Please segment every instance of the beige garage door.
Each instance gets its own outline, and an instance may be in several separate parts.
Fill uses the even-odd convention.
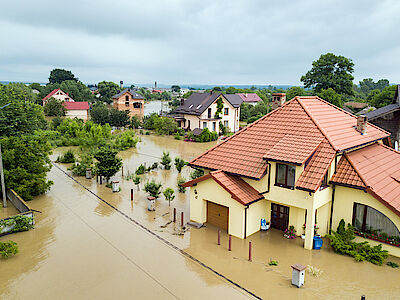
[[[207,201],[207,222],[227,231],[228,229],[229,209],[229,208],[224,206]]]

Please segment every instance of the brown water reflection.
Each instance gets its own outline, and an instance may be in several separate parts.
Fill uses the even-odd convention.
[[[29,232],[13,235],[12,239],[20,243],[21,254],[7,261],[0,261],[0,292],[4,298],[24,298],[40,295],[40,299],[63,298],[173,298],[210,299],[248,297],[221,279],[180,254],[133,224],[119,213],[99,200],[54,167],[49,176],[56,183],[49,193],[31,201],[33,208],[45,211],[38,217],[37,228]],[[279,231],[256,233],[246,240],[233,238],[233,252],[227,251],[227,236],[222,234],[222,246],[216,246],[217,230],[212,226],[199,229],[190,228],[184,235],[177,235],[178,225],[171,223],[173,208],[184,212],[186,222],[189,216],[188,192],[179,195],[176,186],[177,172],[173,166],[171,171],[159,169],[143,175],[139,191],[131,180],[125,180],[120,172],[114,179],[120,180],[122,191],[118,194],[103,185],[97,184],[95,179],[76,178],[80,183],[126,214],[212,268],[265,299],[359,299],[362,294],[367,295],[367,299],[399,299],[399,271],[385,266],[379,267],[366,262],[357,263],[351,258],[335,254],[325,244],[322,251],[309,251],[302,248],[302,239],[290,240],[284,239]],[[169,151],[173,160],[177,155],[188,160],[215,144],[199,144],[176,141],[169,137],[143,136],[137,148],[119,153],[124,160],[124,175],[131,174],[142,163],[150,164],[160,160],[163,151]],[[163,188],[170,186],[177,192],[176,197],[169,206],[162,196],[157,200],[155,212],[147,212],[147,196],[143,190],[144,182],[154,179],[163,183]],[[306,285],[299,290],[290,285],[291,271],[290,265],[295,263],[309,264],[319,268],[324,272],[318,279],[306,273]],[[253,262],[247,262],[248,241],[252,241],[254,246]],[[280,261],[278,267],[270,267],[266,264],[271,259]],[[181,175],[188,179],[191,170],[185,167]],[[134,188],[134,201],[130,201],[130,188]],[[398,258],[389,259],[400,263]]]

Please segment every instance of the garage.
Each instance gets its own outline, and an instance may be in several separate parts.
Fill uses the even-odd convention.
[[[227,231],[228,231],[229,207],[228,209],[228,207],[217,204],[207,201],[207,222],[218,227]]]

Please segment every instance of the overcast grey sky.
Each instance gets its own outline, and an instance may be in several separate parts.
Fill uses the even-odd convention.
[[[376,79],[385,78],[400,84],[400,1],[394,0],[335,0],[305,0],[301,1],[285,0],[274,1],[240,0],[164,0],[71,0],[65,1],[43,0],[1,0],[0,17],[1,38],[0,43],[0,80],[47,82],[50,70],[56,67],[69,69],[85,83],[95,83],[103,80],[122,81],[129,83],[151,83],[156,81],[167,84],[179,83],[222,84],[300,84],[299,78],[311,67],[311,62],[324,53],[331,52],[352,58],[355,64],[355,82],[368,77]]]

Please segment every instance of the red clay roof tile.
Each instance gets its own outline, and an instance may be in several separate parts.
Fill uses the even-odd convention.
[[[366,187],[362,180],[358,174],[348,160],[346,156],[347,155],[343,155],[339,162],[337,166],[336,172],[332,177],[330,181],[334,183],[342,184],[352,186],[364,188]]]

